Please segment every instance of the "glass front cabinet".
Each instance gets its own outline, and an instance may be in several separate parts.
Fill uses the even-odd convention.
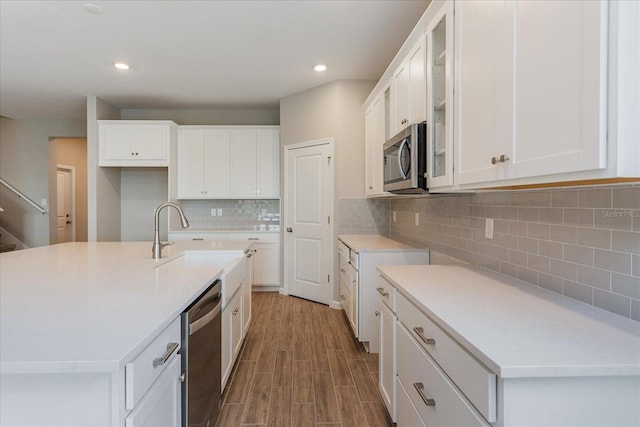
[[[443,3],[443,5],[427,28],[427,82],[428,164],[428,185],[431,190],[453,185],[453,104],[453,1]]]

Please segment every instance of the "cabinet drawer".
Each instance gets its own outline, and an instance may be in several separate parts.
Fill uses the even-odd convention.
[[[491,422],[496,421],[496,375],[489,370],[477,360],[441,329],[427,316],[415,306],[404,296],[404,295],[400,294],[397,297],[397,307],[398,319],[402,323],[421,346],[447,374],[485,418]],[[428,344],[425,339],[431,339]]]
[[[416,408],[411,401],[409,395],[400,382],[397,376],[395,380],[397,384],[397,427],[426,427]]]
[[[404,389],[426,425],[443,426],[490,426],[457,389],[445,374],[414,340],[406,328],[400,325],[397,332],[398,353],[398,378],[400,395]],[[398,415],[401,411],[398,406]],[[400,422],[398,427],[403,427]]]
[[[140,399],[146,392],[165,369],[178,352],[180,348],[181,339],[180,330],[180,318],[178,317],[153,341],[131,362],[125,365],[125,389],[126,409],[133,409]],[[163,357],[169,355],[166,361],[162,363]]]
[[[352,250],[350,252],[350,256],[349,261],[352,266],[357,270],[359,270],[359,254],[356,252]]]
[[[376,288],[378,295],[379,299],[389,306],[393,312],[397,312],[396,308],[397,292],[396,288],[392,285],[385,279],[381,276],[378,276],[377,286]]]
[[[228,240],[253,241],[257,243],[279,243],[280,237],[279,233],[229,233],[227,236]]]

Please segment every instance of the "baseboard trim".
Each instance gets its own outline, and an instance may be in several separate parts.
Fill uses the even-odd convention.
[[[339,301],[333,300],[331,304],[330,303],[330,308],[332,308],[338,310],[343,310],[343,307],[341,302]]]
[[[253,285],[252,287],[252,291],[255,292],[276,292],[280,290],[279,286],[275,285],[276,286],[268,286],[258,285],[260,286]]]
[[[279,295],[280,294],[286,296],[288,296],[289,295],[287,291],[283,288],[278,288]]]

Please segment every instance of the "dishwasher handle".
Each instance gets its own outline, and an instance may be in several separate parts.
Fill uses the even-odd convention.
[[[197,320],[193,322],[188,325],[188,333],[190,337],[192,335],[202,328],[211,322],[217,316],[221,313],[221,308],[222,304],[221,297],[221,293],[219,292],[215,294],[214,298],[216,297],[220,300],[210,311],[201,317]]]

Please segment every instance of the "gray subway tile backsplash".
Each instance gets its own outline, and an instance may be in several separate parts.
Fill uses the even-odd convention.
[[[422,198],[380,199],[370,205],[371,201],[347,201],[360,206],[386,210],[387,228],[378,223],[377,229],[383,234],[413,242],[491,269],[639,321],[640,318],[640,184],[619,185],[547,190],[490,192],[465,195]],[[484,238],[485,218],[495,218],[493,239]],[[420,226],[414,226],[414,215],[417,211],[420,215]],[[389,214],[395,210],[397,218],[395,224]]]

